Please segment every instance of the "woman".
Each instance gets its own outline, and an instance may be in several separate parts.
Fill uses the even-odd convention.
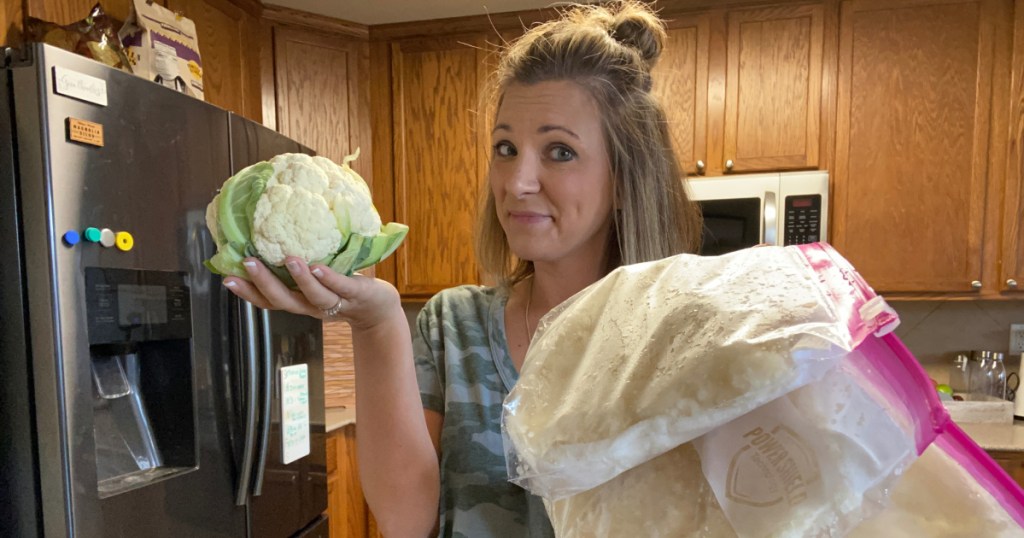
[[[493,147],[486,204],[479,222],[477,248],[482,267],[499,280],[496,287],[465,286],[443,291],[431,299],[420,314],[413,339],[395,289],[385,282],[356,275],[348,279],[319,264],[311,267],[289,258],[288,267],[302,291],[290,292],[254,259],[245,261],[253,282],[228,277],[224,284],[254,305],[320,317],[344,319],[352,325],[356,359],[359,463],[364,493],[386,536],[424,536],[435,530],[443,536],[543,536],[552,534],[541,502],[508,481],[500,433],[501,403],[515,382],[537,323],[548,310],[617,267],[695,250],[699,237],[700,215],[686,197],[680,168],[671,147],[664,114],[651,92],[651,70],[666,37],[663,25],[645,5],[630,1],[609,5],[572,8],[556,20],[534,27],[504,51],[496,77],[497,108],[491,135]]]

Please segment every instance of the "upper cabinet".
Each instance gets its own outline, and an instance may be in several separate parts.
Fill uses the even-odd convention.
[[[1001,271],[997,282],[1007,292],[1024,292],[1024,3],[1017,1],[1016,6],[1013,42],[1012,64],[1013,68],[1010,96],[1009,133],[1006,178],[1004,217],[1001,228],[1004,232],[1001,256]]]
[[[273,28],[274,78],[277,98],[276,109],[278,131],[313,149],[319,154],[341,164],[345,156],[360,150],[360,157],[351,163],[352,168],[369,182],[373,179],[369,108],[370,104],[369,88],[365,82],[369,74],[369,44],[365,40],[321,33],[312,30],[283,26]]]
[[[203,67],[205,97],[207,101],[240,115],[259,122],[262,116],[262,102],[260,72],[260,8],[258,3],[241,0],[237,3],[226,0],[167,0],[167,7],[195,21]]]
[[[668,24],[668,40],[652,74],[654,86],[653,91],[663,104],[668,122],[670,135],[677,157],[687,173],[693,174],[703,170],[707,159],[708,136],[707,128],[710,14],[675,16]]]
[[[823,10],[820,4],[731,11],[728,15],[728,29],[724,151],[722,164],[727,172],[750,172],[754,171],[817,168],[820,140],[821,92],[823,41]]]
[[[995,261],[997,257],[1005,164],[1007,127],[1004,103],[1009,80],[1009,2],[1000,0],[851,0],[841,5],[838,83],[838,113],[834,177],[833,242],[879,292],[997,293],[1002,287],[996,278]],[[1020,220],[1019,178],[1015,200],[1007,203],[1007,212],[1017,211],[1016,223]],[[1002,115],[993,112],[993,95],[997,98]],[[1019,248],[1012,257],[1020,264]]]
[[[824,10],[821,4],[706,11],[702,13],[670,17],[668,44],[654,72],[655,91],[663,101],[668,115],[673,143],[685,170],[691,174],[719,175],[725,173],[818,168],[821,137],[824,31]]]
[[[481,93],[487,72],[488,56],[484,39],[475,37],[403,38],[390,45],[392,163],[394,219],[411,227],[406,241],[394,256],[394,281],[402,296],[425,298],[447,287],[481,282],[472,247],[478,203],[486,172],[487,154],[486,113],[479,113],[483,104]]]

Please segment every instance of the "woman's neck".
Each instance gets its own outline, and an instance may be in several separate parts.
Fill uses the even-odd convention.
[[[604,264],[589,264],[585,266],[577,266],[580,264],[548,264],[535,262],[533,280],[529,288],[531,292],[531,310],[539,314],[543,314],[589,285],[595,282],[607,274]]]

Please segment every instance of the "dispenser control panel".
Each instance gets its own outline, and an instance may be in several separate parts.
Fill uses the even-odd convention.
[[[189,289],[186,283],[186,272],[134,270],[94,267],[86,267],[85,272],[89,344],[125,343],[174,339],[186,339],[191,337],[191,313]]]

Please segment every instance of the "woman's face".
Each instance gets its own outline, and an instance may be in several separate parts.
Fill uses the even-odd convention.
[[[535,262],[556,262],[572,258],[603,263],[611,222],[613,190],[609,158],[602,129],[599,110],[588,92],[574,82],[550,81],[527,86],[514,84],[506,88],[491,137],[492,151],[489,178],[498,218],[507,236],[511,249],[519,258]]]

